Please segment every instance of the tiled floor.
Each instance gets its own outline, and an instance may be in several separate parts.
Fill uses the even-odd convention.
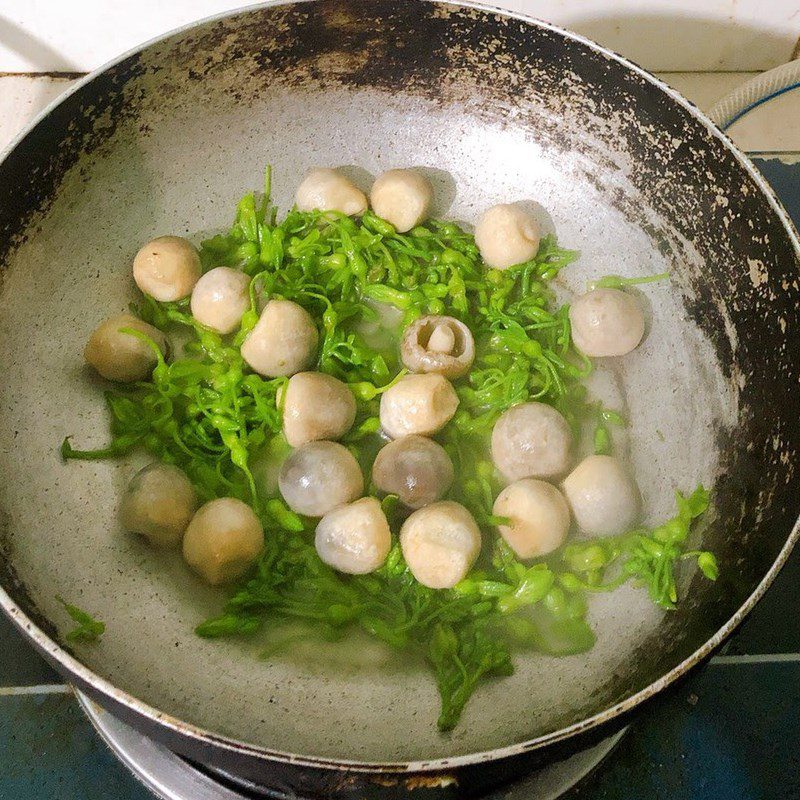
[[[800,599],[800,552],[795,552],[777,582],[728,646],[725,654],[656,705],[634,724],[625,741],[595,774],[569,796],[574,800],[793,800],[800,798],[800,682]],[[146,800],[150,797],[104,747],[55,673],[31,649],[0,614],[0,800]],[[757,158],[757,163],[781,197],[796,221],[800,222],[800,167],[796,154],[800,149],[800,94],[784,102],[795,105],[741,123],[735,133],[741,145],[757,151],[782,151]],[[69,84],[56,78],[0,78],[0,147],[48,100]],[[664,78],[706,107],[747,75],[690,75],[673,73]]]

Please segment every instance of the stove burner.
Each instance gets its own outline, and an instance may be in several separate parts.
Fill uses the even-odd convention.
[[[161,800],[301,800],[297,796],[247,782],[230,775],[195,764],[179,756],[118,720],[81,693],[76,691],[80,704],[100,736],[128,769]],[[624,730],[598,744],[565,760],[545,767],[512,784],[487,795],[483,800],[556,800],[593,771],[614,748],[624,734]]]

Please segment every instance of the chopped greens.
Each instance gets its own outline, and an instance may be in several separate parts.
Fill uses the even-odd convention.
[[[676,570],[683,560],[694,559],[709,580],[717,577],[713,554],[686,549],[689,533],[708,507],[708,495],[701,486],[690,496],[677,495],[677,516],[663,525],[610,538],[574,542],[533,565],[520,562],[496,532],[492,507],[500,485],[488,454],[487,437],[500,414],[514,404],[535,399],[556,406],[578,434],[584,424],[593,424],[596,453],[611,451],[610,425],[625,425],[622,417],[590,400],[583,384],[592,364],[572,346],[567,306],[557,307],[549,282],[579,255],[546,236],[535,259],[504,271],[484,267],[472,236],[454,223],[432,219],[403,235],[370,211],[355,219],[336,213],[290,211],[280,223],[270,200],[270,171],[263,196],[247,195],[240,201],[232,229],[202,243],[202,269],[236,265],[251,277],[250,306],[237,333],[225,338],[200,325],[190,314],[187,301],[160,303],[146,297],[131,311],[158,328],[183,335],[183,351],[166,360],[152,342],[158,358],[151,380],[111,389],[105,395],[111,419],[111,442],[101,450],[76,450],[66,438],[60,450],[65,460],[119,457],[138,447],[185,470],[203,500],[232,495],[249,503],[262,518],[266,534],[265,550],[251,574],[233,593],[220,616],[201,623],[195,631],[204,638],[253,634],[277,615],[301,620],[328,636],[356,625],[390,646],[416,653],[430,664],[441,696],[440,729],[453,729],[468,699],[483,679],[512,673],[512,651],[526,648],[557,656],[589,650],[596,639],[587,621],[587,596],[632,581],[644,587],[657,605],[672,609],[677,601]],[[319,369],[348,383],[357,399],[357,421],[344,439],[368,474],[379,445],[379,395],[404,374],[397,356],[396,334],[383,320],[388,306],[404,325],[424,314],[446,313],[468,323],[476,341],[476,358],[470,374],[455,384],[460,403],[456,416],[437,437],[451,458],[459,479],[448,496],[468,507],[484,533],[483,555],[468,577],[451,590],[430,590],[413,579],[396,541],[384,565],[370,575],[346,576],[322,563],[313,544],[314,522],[291,512],[274,490],[265,490],[254,466],[266,455],[287,448],[281,433],[281,393],[287,378],[266,379],[249,371],[238,348],[257,321],[261,304],[269,297],[289,298],[305,308],[320,325]],[[79,626],[69,637],[91,642],[101,635],[104,625],[65,603]],[[382,503],[395,535],[404,515],[396,497],[390,494]],[[625,286],[632,281],[611,276],[597,285]]]
[[[99,642],[105,630],[105,623],[95,619],[88,613],[77,607],[68,603],[61,597],[55,598],[62,604],[71,618],[77,624],[74,628],[66,634],[66,640],[74,642],[94,643]]]

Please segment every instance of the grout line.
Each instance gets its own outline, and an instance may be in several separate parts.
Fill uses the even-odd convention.
[[[710,664],[723,666],[732,665],[763,664],[788,663],[800,663],[800,653],[775,653],[771,654],[734,655],[726,656],[718,656],[711,659]]]
[[[74,80],[85,76],[88,72],[64,71],[32,71],[26,72],[0,71],[0,78],[11,77],[36,78],[50,78],[68,80]]]
[[[65,684],[43,684],[39,685],[23,686],[0,687],[0,697],[7,696],[45,694],[64,694],[72,692],[72,687]]]

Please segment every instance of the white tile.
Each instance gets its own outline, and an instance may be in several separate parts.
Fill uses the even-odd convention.
[[[494,0],[494,4],[570,27],[618,51],[652,70],[762,70],[789,60],[800,33],[800,0]],[[106,0],[0,0],[0,71],[88,71],[148,39],[193,20],[242,6],[243,0],[146,0],[110,3]]]

